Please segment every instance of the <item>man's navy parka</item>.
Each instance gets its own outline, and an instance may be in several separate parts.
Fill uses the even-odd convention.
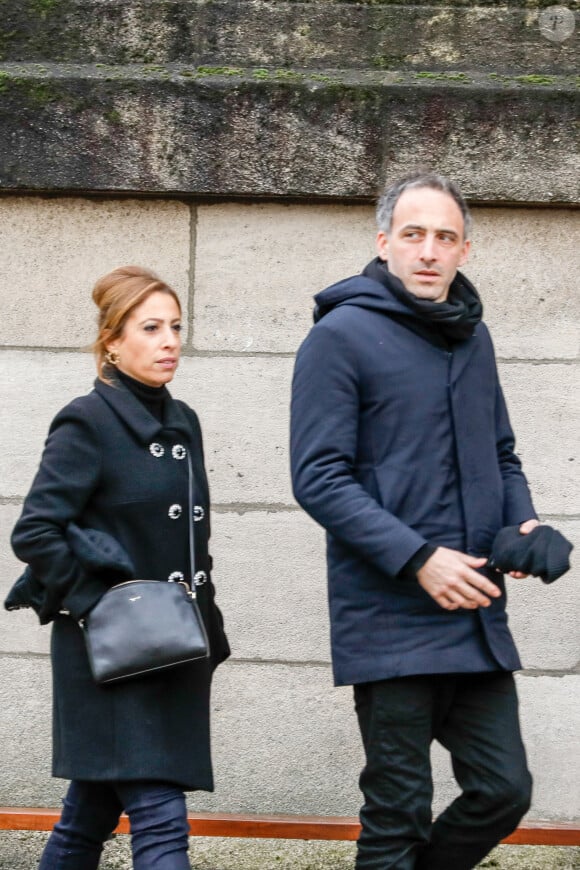
[[[434,345],[403,324],[402,317],[417,317],[380,282],[360,275],[329,287],[315,298],[320,318],[298,350],[293,381],[291,455],[294,494],[302,507],[327,530],[329,596],[333,665],[336,685],[351,684],[414,674],[477,672],[521,667],[507,623],[505,589],[500,574],[489,575],[504,593],[487,608],[448,610],[441,608],[414,579],[403,579],[399,572],[424,544],[451,547],[475,556],[488,556],[494,536],[503,526],[517,524],[536,516],[521,465],[514,451],[514,439],[498,377],[491,339],[483,322],[476,326],[472,336],[445,349]],[[454,281],[468,283],[459,272]],[[448,480],[456,492],[446,492]]]

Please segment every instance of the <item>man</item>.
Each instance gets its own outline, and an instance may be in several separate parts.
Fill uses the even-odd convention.
[[[539,525],[518,459],[479,297],[471,283],[457,269],[466,262],[470,246],[468,209],[457,187],[443,176],[414,173],[388,189],[378,202],[377,256],[360,275],[335,284],[316,297],[315,324],[298,352],[293,383],[291,450],[294,492],[301,506],[326,529],[333,666],[336,685],[353,684],[356,710],[366,755],[360,785],[364,795],[356,867],[404,870],[465,870],[473,867],[504,837],[511,832],[529,807],[531,784],[519,727],[513,671],[522,666],[507,625],[504,577],[485,566],[495,534],[504,526],[517,525],[523,535]],[[432,787],[429,748],[434,738],[449,750],[461,795],[432,823]]]

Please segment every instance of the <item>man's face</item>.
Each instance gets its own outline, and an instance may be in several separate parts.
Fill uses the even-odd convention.
[[[388,234],[380,231],[377,237],[377,249],[379,258],[388,262],[389,271],[401,280],[407,290],[417,297],[437,302],[445,300],[458,268],[466,262],[470,245],[469,241],[464,239],[464,223],[460,208],[451,196],[441,191],[428,188],[415,188],[404,191],[395,205],[391,229]]]

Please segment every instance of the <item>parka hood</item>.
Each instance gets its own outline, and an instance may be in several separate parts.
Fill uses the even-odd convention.
[[[380,283],[363,275],[356,275],[337,282],[314,296],[315,305],[313,313],[313,317],[315,324],[336,307],[344,305],[351,305],[372,310],[381,311],[386,314],[393,313],[408,315],[413,313],[384,286]]]
[[[390,272],[387,264],[377,257],[366,266],[361,275],[350,278],[333,285],[315,296],[314,323],[318,321],[336,307],[351,305],[380,312],[400,320],[413,330],[423,332],[426,324],[431,331],[435,329],[445,340],[460,341],[469,338],[482,317],[482,304],[476,289],[462,273],[457,272],[445,300],[438,302],[418,297],[407,290],[401,280]]]

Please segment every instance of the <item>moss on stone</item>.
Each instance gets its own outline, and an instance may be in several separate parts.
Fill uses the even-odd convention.
[[[532,74],[528,75],[515,76],[514,80],[523,84],[533,84],[548,85],[553,84],[555,80],[554,76],[538,74]]]
[[[2,61],[5,55],[6,50],[10,43],[13,39],[19,36],[19,32],[15,30],[4,30],[0,32],[0,61]]]
[[[413,74],[416,78],[443,81],[468,83],[470,80],[467,74],[462,72],[440,72],[420,71]]]
[[[61,91],[53,81],[47,80],[41,80],[12,74],[3,70],[0,74],[0,91],[5,92],[12,88],[18,91],[22,98],[23,102],[39,110],[61,98],[62,94]]]
[[[494,82],[505,86],[512,85],[542,85],[547,86],[570,85],[578,87],[580,80],[580,76],[559,76],[545,74],[509,75],[494,73],[488,73],[488,78]]]
[[[333,77],[326,74],[310,73],[308,75],[308,79],[316,81],[325,82],[329,83],[330,82],[337,81],[336,77]]]
[[[119,111],[115,109],[112,109],[106,112],[104,116],[107,121],[113,124],[117,124],[122,121],[122,117]]]
[[[377,69],[384,70],[393,69],[401,66],[404,60],[404,56],[400,54],[382,54],[373,56],[371,59],[372,66]]]
[[[291,80],[300,81],[304,79],[304,74],[295,71],[290,69],[276,69],[273,76],[277,79]]]
[[[202,65],[197,67],[197,73],[201,75],[217,75],[234,76],[243,74],[243,69],[238,67],[220,66],[215,67],[211,66]]]
[[[57,10],[62,4],[62,0],[30,0],[30,7],[35,11],[44,19],[49,14]]]

